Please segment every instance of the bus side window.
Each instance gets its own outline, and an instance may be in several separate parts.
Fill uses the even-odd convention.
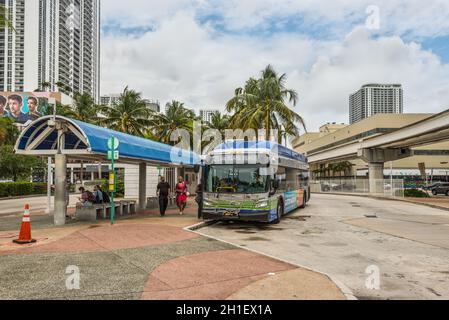
[[[306,188],[309,184],[309,173],[306,171],[301,171],[301,172],[298,177],[298,181],[300,189],[301,188]]]

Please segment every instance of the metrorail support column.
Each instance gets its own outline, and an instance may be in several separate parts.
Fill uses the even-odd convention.
[[[146,163],[143,163],[139,164],[139,210],[141,210],[142,211],[146,209],[147,203],[147,196],[146,198],[147,192],[146,194],[147,188],[146,182],[147,180],[147,165]]]
[[[370,162],[369,165],[369,181],[370,193],[373,194],[383,194],[384,192],[384,163],[382,162]]]
[[[59,226],[65,225],[66,221],[67,207],[66,199],[67,177],[67,156],[62,154],[57,154],[55,157],[55,198],[54,221],[54,225]]]

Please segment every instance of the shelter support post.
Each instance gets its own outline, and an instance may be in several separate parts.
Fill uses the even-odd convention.
[[[54,225],[59,226],[65,225],[66,221],[67,207],[66,197],[67,177],[67,156],[62,154],[57,154],[55,157],[55,200],[54,221]]]
[[[143,211],[144,210],[146,209],[147,201],[147,196],[146,198],[147,190],[146,182],[147,180],[147,164],[145,163],[140,163],[139,166],[139,210]]]

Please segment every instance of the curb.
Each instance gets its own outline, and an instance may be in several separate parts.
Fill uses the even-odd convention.
[[[208,221],[204,221],[200,223],[190,226],[183,228],[186,232],[187,231],[195,232],[195,231],[208,226],[215,224],[218,221],[209,220]]]
[[[273,256],[259,251],[238,245],[212,236],[203,234],[197,231],[201,229],[201,228],[209,226],[218,222],[213,220],[207,221],[194,225],[183,228],[185,231],[189,231],[204,237],[225,243],[233,246],[237,248],[262,255],[270,258],[276,260],[307,270],[315,273],[320,274],[326,277],[338,287],[338,288],[346,298],[348,300],[358,300],[350,289],[345,285],[341,282],[330,275],[326,273],[295,263],[288,261],[284,259]]]
[[[339,193],[319,192],[315,192],[311,194],[315,194],[331,195],[342,196],[347,196],[360,197],[369,198],[377,200],[382,200],[395,201],[424,206],[436,209],[444,210],[445,211],[449,211],[449,207],[444,207],[432,204],[417,202],[410,201],[405,199],[392,198],[376,196],[369,195],[369,194],[365,195],[357,194]]]

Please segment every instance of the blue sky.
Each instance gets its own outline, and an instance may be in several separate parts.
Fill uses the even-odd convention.
[[[119,92],[127,85],[140,91],[149,98],[157,99],[164,103],[176,98],[195,109],[208,107],[222,109],[236,87],[241,86],[248,77],[255,76],[268,64],[272,64],[281,73],[288,73],[288,84],[300,93],[300,102],[296,109],[303,114],[313,130],[326,121],[347,122],[348,95],[367,82],[398,82],[404,84],[407,112],[420,112],[424,103],[428,112],[437,112],[449,105],[449,1],[443,0],[380,0],[376,1],[360,0],[346,1],[316,0],[172,0],[168,1],[128,0],[125,6],[121,0],[107,0],[102,2],[102,93]]]

